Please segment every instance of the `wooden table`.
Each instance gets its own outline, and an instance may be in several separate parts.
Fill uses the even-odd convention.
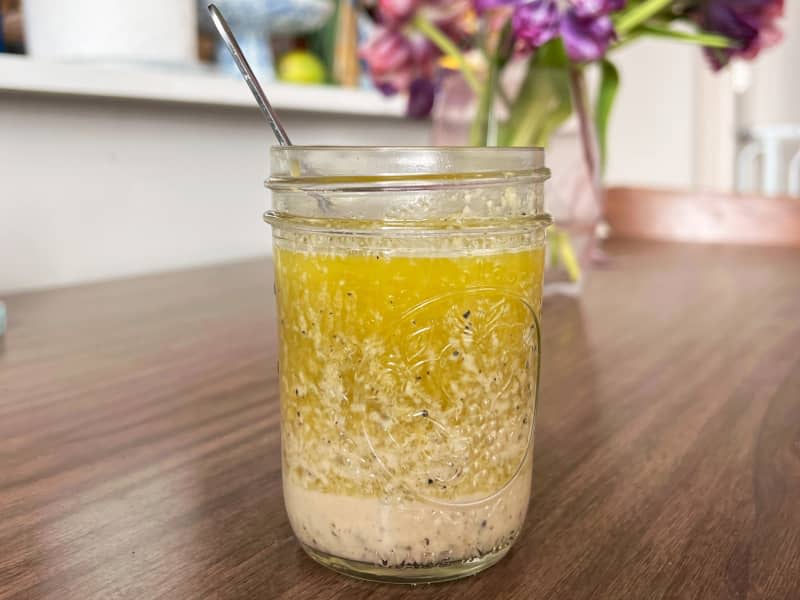
[[[615,243],[611,268],[594,273],[581,302],[552,298],[545,302],[542,385],[533,499],[522,537],[506,559],[482,575],[455,583],[418,587],[379,586],[334,575],[306,558],[293,539],[281,497],[275,335],[269,263],[255,262],[7,298],[10,326],[0,358],[0,598],[292,598],[457,598],[462,599],[521,598],[800,598],[800,250]]]

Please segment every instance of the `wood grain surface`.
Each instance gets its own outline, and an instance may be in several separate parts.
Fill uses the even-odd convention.
[[[301,552],[289,528],[281,496],[275,338],[270,264],[256,262],[8,297],[9,329],[0,352],[0,598],[62,599],[155,598],[427,599],[640,598],[800,599],[800,250],[618,242],[609,247],[614,260],[607,269],[593,273],[582,301],[549,298],[544,306],[543,375],[536,442],[534,490],[526,526],[509,556],[487,572],[460,582],[414,587],[378,585],[344,578],[316,565]]]

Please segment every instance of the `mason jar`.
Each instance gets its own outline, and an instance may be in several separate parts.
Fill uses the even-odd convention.
[[[521,531],[529,502],[539,366],[539,332],[545,232],[551,220],[543,211],[543,183],[549,175],[541,148],[293,147],[272,148],[270,188],[274,207],[264,218],[272,225],[278,318],[283,490],[288,517],[297,539],[310,557],[335,570],[366,579],[401,582],[441,581],[473,574],[493,564],[507,552]]]

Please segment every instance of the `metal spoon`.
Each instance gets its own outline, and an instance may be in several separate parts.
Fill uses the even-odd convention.
[[[281,146],[292,146],[291,142],[277,115],[274,111],[262,87],[258,81],[227,22],[217,7],[212,3],[207,6],[212,20],[220,36],[225,43],[258,105],[268,122]]]
[[[226,45],[265,118],[271,127],[280,145],[285,147],[293,146],[277,115],[271,105],[262,87],[258,81],[226,20],[219,9],[212,3],[207,6],[212,20],[220,36]],[[315,193],[309,193],[316,200],[321,211],[325,213],[330,212],[331,203],[327,198]],[[289,166],[292,177],[299,177],[303,170],[298,160],[290,159]]]

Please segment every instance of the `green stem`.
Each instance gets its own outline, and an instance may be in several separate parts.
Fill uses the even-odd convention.
[[[620,37],[624,36],[629,32],[666,8],[671,4],[672,0],[647,0],[644,2],[634,6],[623,12],[615,22],[615,27],[617,32]]]
[[[489,139],[489,129],[491,121],[493,117],[493,107],[495,92],[499,78],[499,63],[494,57],[489,63],[489,70],[486,83],[480,95],[476,114],[470,132],[470,141],[473,146],[486,146]]]
[[[512,101],[500,81],[498,81],[496,87],[495,93],[497,97],[502,103],[505,108],[510,111],[512,107]],[[482,48],[482,54],[488,65],[493,60],[484,47]],[[499,68],[502,69],[502,66]]]
[[[637,29],[637,30],[630,32],[624,37],[620,37],[618,41],[612,44],[609,51],[616,50],[627,45],[632,42],[641,38],[642,34],[641,30]]]
[[[498,83],[497,88],[497,94],[500,99],[503,103],[506,109],[511,109],[512,105],[512,101],[503,87],[503,86]]]
[[[644,24],[637,29],[645,34],[699,45],[714,48],[729,48],[735,46],[735,43],[730,39],[722,35],[712,33],[702,32],[693,33],[689,32],[679,31],[663,25],[649,24]]]
[[[463,54],[452,40],[440,29],[431,21],[425,17],[418,11],[413,22],[414,27],[424,35],[440,49],[444,53],[456,61],[466,81],[475,94],[481,94],[481,85]]]

